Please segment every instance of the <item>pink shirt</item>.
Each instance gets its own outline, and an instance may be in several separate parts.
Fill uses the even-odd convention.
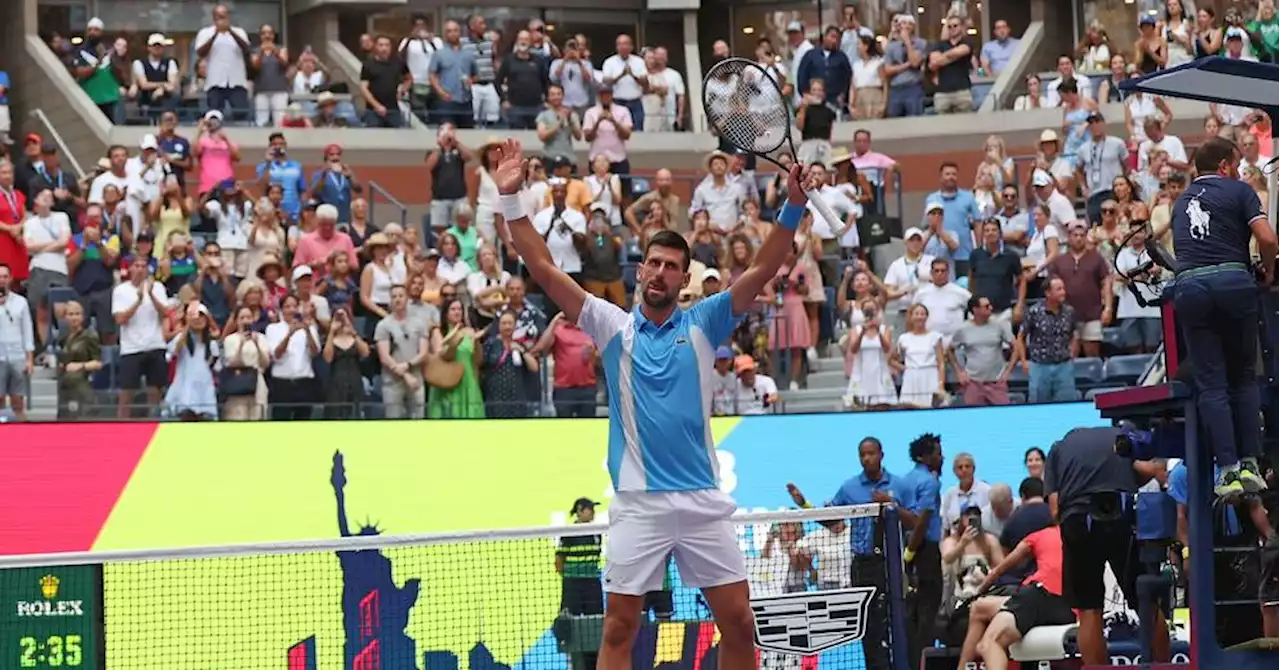
[[[876,171],[876,174],[868,175],[868,179],[875,183],[883,183],[883,173],[888,171],[896,162],[886,155],[873,151],[869,151],[864,154],[854,156],[851,161],[854,167],[861,171],[871,170]]]
[[[597,129],[595,138],[591,143],[589,150],[589,158],[593,159],[597,156],[602,155],[606,156],[611,163],[617,163],[627,159],[625,141],[619,137],[616,125],[604,121]],[[633,123],[629,110],[623,105],[615,103],[610,106],[610,115],[618,125],[629,129],[633,127]],[[582,124],[584,129],[588,129],[594,126],[604,111],[600,106],[596,105],[585,112]]]
[[[234,171],[231,154],[231,144],[209,136],[199,138],[198,145],[201,150],[199,161],[200,167],[199,193],[204,194],[215,188],[218,183],[225,180],[234,178]]]
[[[330,238],[326,240],[321,236],[321,231],[317,230],[303,235],[298,242],[293,261],[293,266],[309,265],[318,261],[326,261],[332,252],[341,250],[347,254],[351,268],[358,268],[359,264],[354,246],[349,235],[339,232],[335,230]],[[318,267],[313,269],[317,279],[324,276],[327,270],[323,267]]]

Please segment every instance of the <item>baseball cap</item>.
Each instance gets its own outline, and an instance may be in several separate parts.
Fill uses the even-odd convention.
[[[1052,129],[1045,129],[1041,134],[1039,140],[1041,144],[1048,142],[1059,142],[1060,139],[1056,131]]]
[[[313,210],[317,209],[322,203],[318,200],[314,198],[310,198],[304,202],[304,209]]]
[[[735,373],[740,374],[749,371],[754,371],[756,368],[756,363],[750,355],[743,354],[738,356],[734,359],[734,365]]]
[[[144,151],[149,150],[158,150],[158,144],[157,139],[154,134],[145,134],[140,143],[140,149]]]
[[[1226,32],[1225,39],[1245,39],[1246,35],[1245,31],[1239,27],[1231,27]]]
[[[86,29],[93,29],[102,30],[106,27],[104,23],[99,17],[93,17],[88,21],[86,25]]]
[[[600,212],[605,214],[609,214],[610,207],[604,203],[599,201],[591,203],[589,207],[589,211],[593,213],[596,212]]]
[[[1155,16],[1148,14],[1144,14],[1140,17],[1139,24],[1140,26],[1149,25],[1155,26],[1157,23]]]
[[[1088,224],[1085,221],[1078,219],[1071,221],[1066,226],[1068,231],[1078,230],[1087,231],[1089,228]]]
[[[140,241],[154,242],[155,236],[153,232],[149,230],[144,230],[137,235],[136,241],[142,242]]]
[[[50,155],[58,153],[57,145],[52,142],[44,142],[41,146],[41,153],[44,155]]]
[[[576,514],[580,509],[587,508],[593,508],[600,503],[596,502],[589,498],[581,497],[574,501],[573,505],[570,511],[571,514]]]
[[[421,255],[422,258],[427,259],[438,259],[441,254],[437,249],[433,248],[427,248]]]
[[[787,24],[786,29],[787,32],[803,32],[804,28],[803,23],[799,21],[792,21]]]
[[[294,269],[292,273],[292,280],[295,282],[304,277],[308,277],[313,275],[312,268],[308,265],[300,265]]]
[[[40,144],[42,143],[42,138],[39,134],[35,133],[28,133],[24,138],[24,144],[29,144],[33,143]]]
[[[907,240],[915,238],[924,238],[924,232],[920,228],[916,227],[912,227],[907,229],[904,233],[903,239]]]
[[[1043,170],[1036,170],[1033,175],[1032,180],[1033,187],[1043,187],[1052,185],[1054,181],[1051,175]]]
[[[1102,113],[1098,111],[1094,111],[1086,117],[1086,122],[1104,121],[1105,123],[1105,118]]]
[[[937,201],[933,201],[926,204],[925,210],[926,214],[930,213],[934,211],[946,211],[942,203]]]
[[[715,352],[715,358],[717,361],[722,360],[730,360],[734,358],[734,352],[729,346],[719,346]]]
[[[156,32],[149,35],[147,39],[147,46],[166,45],[167,39],[164,34]]]
[[[723,278],[716,268],[708,268],[703,272],[702,277],[702,281],[706,281],[712,279],[719,281]]]
[[[213,120],[222,121],[224,117],[222,112],[217,109],[211,109],[205,113],[203,118],[206,120]]]

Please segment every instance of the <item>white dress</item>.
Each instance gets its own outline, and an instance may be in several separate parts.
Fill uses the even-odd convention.
[[[485,169],[478,170],[479,180],[475,213],[475,224],[484,239],[491,242],[497,240],[495,217],[499,204],[499,193],[496,183]]]
[[[622,226],[622,219],[619,204],[613,201],[612,184],[619,178],[615,175],[609,174],[604,182],[593,173],[584,179],[585,184],[589,187],[593,202],[598,202],[608,207],[608,218],[612,227]]]
[[[188,337],[175,337],[168,343],[167,360],[177,360],[174,378],[164,398],[164,405],[174,414],[189,412],[216,418],[218,414],[218,406],[211,361],[216,361],[219,356],[219,345],[216,340],[207,345],[197,338],[193,347],[187,345]]]
[[[879,335],[866,333],[861,326],[855,326],[847,337],[861,337],[861,349],[852,355],[848,387],[845,394],[846,404],[867,406],[885,404],[896,404],[898,400],[887,355],[882,349]],[[855,310],[855,314],[862,317],[861,310]]]
[[[918,334],[908,332],[899,336],[898,345],[905,368],[899,400],[901,404],[922,407],[932,407],[934,394],[938,391],[939,386],[937,353],[936,348],[943,338],[941,334],[934,332]]]

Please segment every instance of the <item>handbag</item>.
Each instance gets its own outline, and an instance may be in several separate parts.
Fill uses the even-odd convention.
[[[425,367],[425,379],[431,387],[443,390],[451,390],[459,385],[464,375],[463,363],[456,361],[447,361],[432,353],[427,359]]]
[[[258,383],[258,369],[247,367],[227,367],[220,370],[218,384],[218,393],[224,397],[238,397],[251,396],[256,394]]]

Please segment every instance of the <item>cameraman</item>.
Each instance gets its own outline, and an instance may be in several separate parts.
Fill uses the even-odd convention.
[[[587,221],[583,213],[567,206],[566,199],[569,184],[564,178],[555,177],[548,180],[548,192],[551,201],[550,205],[537,213],[532,220],[533,227],[543,238],[546,243],[552,259],[556,266],[581,285],[583,263],[579,249],[585,247],[588,228]],[[557,312],[561,309],[548,304],[548,313]]]

